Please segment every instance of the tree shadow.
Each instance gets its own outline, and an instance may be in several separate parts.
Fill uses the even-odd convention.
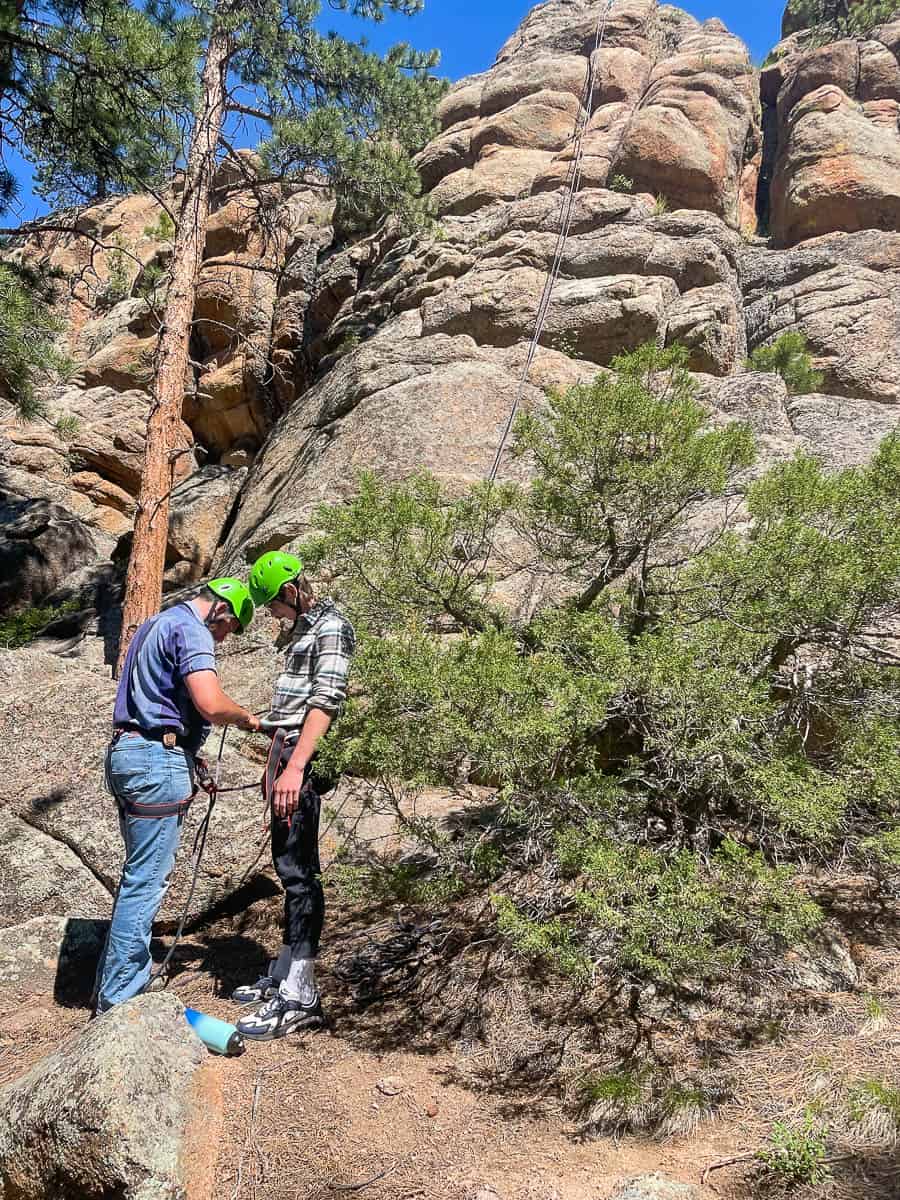
[[[180,943],[171,960],[169,971],[169,980],[175,984],[180,976],[199,974],[213,980],[213,994],[218,997],[228,997],[236,986],[255,980],[265,974],[270,956],[265,946],[255,938],[236,933],[202,938]]]
[[[833,1174],[835,1185],[848,1200],[896,1200],[900,1193],[900,1142],[892,1148],[888,1146],[857,1150],[833,1166]]]

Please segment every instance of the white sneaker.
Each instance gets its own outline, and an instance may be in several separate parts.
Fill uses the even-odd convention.
[[[270,1040],[282,1037],[293,1031],[320,1027],[325,1023],[318,992],[312,1004],[306,1006],[298,1000],[287,999],[277,992],[256,1010],[237,1022],[236,1028],[244,1038],[252,1040]]]

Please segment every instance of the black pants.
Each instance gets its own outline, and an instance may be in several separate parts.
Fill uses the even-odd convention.
[[[276,816],[270,808],[272,857],[274,866],[285,892],[283,942],[294,958],[316,958],[324,920],[324,893],[320,878],[318,840],[321,800],[309,777],[311,769],[307,766],[298,809],[293,813],[289,822]],[[270,798],[271,784],[287,764],[296,743],[292,741],[279,746],[277,739],[272,745],[272,756],[278,760],[269,764],[267,775]],[[281,962],[288,956],[281,954],[276,972],[279,980],[287,974],[289,963]]]

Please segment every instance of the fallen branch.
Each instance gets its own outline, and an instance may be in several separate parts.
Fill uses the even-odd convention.
[[[332,1191],[348,1193],[360,1191],[370,1186],[391,1174],[396,1170],[399,1164],[399,1160],[388,1167],[369,1178],[359,1183],[353,1184],[342,1184],[330,1183],[326,1186]]]
[[[751,1152],[734,1156],[714,1162],[705,1168],[701,1175],[700,1179],[701,1187],[707,1184],[708,1176],[713,1172],[735,1164],[754,1160],[757,1156],[757,1152]]]

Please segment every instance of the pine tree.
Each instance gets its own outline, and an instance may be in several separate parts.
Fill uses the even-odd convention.
[[[36,385],[67,369],[69,365],[64,355],[57,349],[56,340],[62,329],[62,322],[53,312],[40,280],[28,278],[8,265],[0,263],[0,395],[11,403],[23,421],[46,415],[45,407],[36,391]]]
[[[383,59],[334,35],[322,36],[312,27],[319,10],[318,0],[234,0],[196,12],[205,30],[205,57],[178,214],[172,273],[159,342],[155,395],[148,423],[144,465],[126,587],[119,667],[136,628],[157,608],[161,597],[175,438],[181,414],[195,291],[205,237],[214,172],[220,154],[235,156],[222,133],[229,112],[264,122],[272,132],[262,150],[268,179],[284,179],[311,171],[331,185],[343,210],[344,227],[357,227],[390,210],[409,216],[415,211],[419,182],[410,158],[433,131],[433,108],[443,86],[429,75],[438,55],[415,53],[405,46],[396,47]],[[411,15],[423,8],[423,0],[333,0],[333,6],[378,21],[387,9]]]
[[[169,172],[180,145],[177,115],[190,110],[196,83],[197,20],[175,18],[174,12],[109,0],[52,0],[39,6],[32,0],[0,0],[0,150],[16,144],[35,165],[37,192],[56,205],[84,204],[111,193],[153,188]],[[0,210],[15,193],[15,178],[0,156]]]
[[[809,45],[818,45],[845,37],[864,36],[874,28],[889,21],[897,12],[897,0],[790,0],[783,16],[782,37],[803,30],[813,31]]]

